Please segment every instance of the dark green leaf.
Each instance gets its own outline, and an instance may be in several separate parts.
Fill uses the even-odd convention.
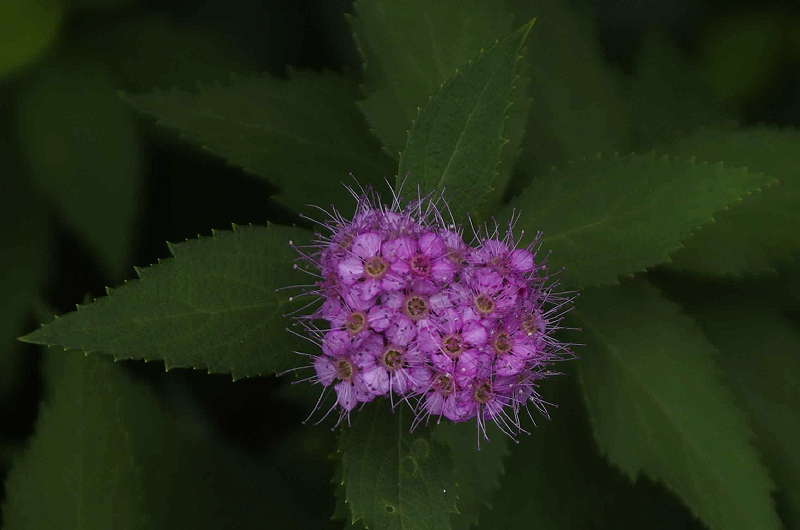
[[[698,71],[664,35],[650,34],[645,39],[637,58],[635,75],[632,79],[629,89],[630,114],[638,148],[648,149],[658,142],[665,142],[702,126],[724,123],[725,115],[720,104],[713,97]]]
[[[126,376],[122,368],[104,359],[50,354],[46,366],[47,397],[30,444],[15,462],[6,484],[7,496],[3,510],[5,530],[37,530],[49,528],[68,530],[106,530],[111,529],[154,530],[178,528],[207,529],[235,528],[248,529],[264,528],[265,521],[286,524],[302,520],[302,514],[282,492],[282,485],[273,468],[232,452],[210,433],[186,428],[166,410],[147,386]]]
[[[489,441],[481,440],[479,445],[477,426],[472,422],[461,423],[443,422],[434,427],[432,438],[448,448],[451,456],[455,487],[458,495],[458,514],[452,517],[453,528],[466,530],[477,524],[482,509],[491,506],[490,502],[493,494],[500,486],[504,472],[504,459],[509,455],[508,438],[500,432],[495,432]]]
[[[113,82],[97,65],[68,63],[47,71],[20,95],[17,112],[22,146],[35,183],[58,209],[72,229],[85,239],[112,277],[120,277],[126,267],[132,241],[141,184],[141,164],[138,138],[130,111],[118,98]]]
[[[346,502],[350,508],[353,522],[363,521],[365,527],[386,530],[446,530],[450,528],[450,515],[456,513],[456,493],[453,487],[452,470],[447,451],[427,434],[408,432],[408,423],[401,406],[393,413],[385,406],[375,402],[352,416],[352,427],[343,431],[340,444]]]
[[[507,111],[512,99],[512,93],[521,51],[533,24],[531,21],[487,50],[447,82],[428,102],[421,110],[409,134],[408,141],[401,157],[398,175],[398,186],[402,183],[413,193],[419,188],[423,193],[445,189],[451,210],[457,219],[471,212],[476,218],[487,211],[489,199],[497,188],[498,165],[501,160],[502,147],[506,142]]]
[[[534,102],[534,110],[529,116],[523,154],[520,164],[529,178],[567,161],[601,152],[612,152],[628,149],[630,128],[625,99],[616,75],[605,61],[589,16],[574,7],[575,2],[560,0],[511,0],[509,4],[516,14],[516,23],[522,23],[535,17],[537,21],[536,30],[531,34],[527,56],[532,78],[530,95]]]
[[[0,143],[0,156],[8,173],[0,181],[0,225],[8,228],[0,245],[0,340],[0,398],[5,397],[20,382],[22,375],[19,371],[22,353],[15,339],[22,333],[33,308],[33,302],[42,290],[47,274],[47,249],[49,230],[46,205],[26,181],[24,174],[15,168],[13,155]]]
[[[360,105],[369,122],[391,156],[397,156],[406,144],[406,134],[417,116],[419,108],[461,67],[476,56],[480,50],[511,30],[511,16],[499,5],[481,0],[444,0],[437,2],[418,0],[399,2],[388,0],[358,0],[354,6],[356,16],[352,21],[353,30],[364,57],[365,69],[365,87],[369,95]]]
[[[790,529],[800,526],[800,455],[797,450],[800,445],[800,420],[797,413],[800,406],[800,333],[794,325],[777,311],[771,302],[744,296],[731,290],[726,294],[688,307],[708,336],[721,352],[720,363],[731,387],[748,413],[756,436],[755,443],[762,451],[766,463],[785,497]]]
[[[575,313],[588,330],[584,335],[587,341],[579,371],[596,439],[602,451],[632,479],[642,473],[667,485],[712,529],[779,529],[780,524],[771,499],[772,482],[750,442],[751,433],[745,416],[736,406],[733,394],[724,386],[719,369],[715,362],[716,352],[693,321],[644,281],[630,281],[618,287],[586,290]]]
[[[771,83],[775,83],[780,77],[779,73],[787,44],[784,38],[786,21],[779,11],[766,10],[753,12],[745,10],[732,10],[729,14],[716,17],[703,31],[695,52],[700,58],[701,69],[715,95],[732,108],[741,108],[754,97],[765,97]]]
[[[732,166],[741,166],[780,179],[782,184],[747,198],[739,205],[716,215],[716,222],[706,225],[684,243],[684,247],[673,254],[671,268],[709,275],[735,275],[772,271],[778,261],[800,252],[800,233],[796,230],[800,217],[800,170],[796,155],[800,150],[800,132],[793,130],[776,130],[765,128],[734,130],[707,130],[682,138],[667,148],[678,156],[692,156],[704,161],[721,161]]]
[[[254,58],[236,45],[230,36],[219,29],[191,23],[181,23],[166,15],[149,12],[145,15],[120,17],[119,23],[106,25],[101,31],[85,34],[79,44],[82,53],[96,55],[113,69],[123,81],[125,89],[138,92],[171,87],[192,89],[200,83],[218,82],[229,79],[231,72],[244,73],[260,70]],[[87,0],[95,2],[117,2],[129,0]]]
[[[355,87],[348,80],[329,73],[295,72],[288,81],[265,75],[254,77],[234,77],[229,84],[207,86],[194,93],[177,90],[134,96],[129,98],[137,108],[154,116],[164,125],[177,129],[186,138],[254,174],[267,179],[279,188],[279,198],[294,208],[301,208],[310,203],[325,207],[334,204],[345,211],[353,202],[342,184],[379,184],[392,173],[390,160],[380,150],[376,141],[370,136],[363,119],[354,104]]]
[[[13,72],[31,62],[41,55],[56,37],[63,17],[63,9],[61,0],[42,0],[34,2],[27,0],[5,0],[0,5],[0,34],[4,37],[0,47],[0,78]]]
[[[613,492],[625,484],[620,474],[614,470],[596,453],[584,409],[580,400],[574,375],[545,382],[541,391],[547,400],[555,403],[552,419],[537,418],[537,425],[530,427],[531,435],[520,439],[519,444],[513,447],[506,466],[507,471],[496,494],[492,496],[492,510],[485,509],[481,515],[481,530],[534,528],[545,530],[601,528],[607,506]]]
[[[174,257],[148,268],[138,270],[140,278],[109,292],[107,296],[55,320],[23,338],[27,342],[109,354],[116,359],[164,360],[167,368],[180,367],[204,368],[211,372],[230,373],[235,378],[263,375],[288,368],[296,364],[296,355],[292,353],[294,342],[286,328],[288,322],[284,314],[294,307],[287,292],[276,292],[276,288],[304,283],[304,276],[292,268],[295,252],[289,245],[290,240],[297,242],[307,238],[307,233],[299,229],[275,226],[261,227],[245,226],[230,232],[215,232],[212,237],[202,238],[171,246]]]
[[[566,267],[562,280],[571,286],[614,284],[620,276],[629,275],[665,261],[695,229],[711,220],[713,213],[774,182],[771,177],[719,164],[702,164],[650,154],[619,157],[595,157],[577,161],[538,179],[509,205],[521,211],[519,225],[531,234],[540,229],[544,234],[543,249],[552,252],[550,262],[553,269]]]

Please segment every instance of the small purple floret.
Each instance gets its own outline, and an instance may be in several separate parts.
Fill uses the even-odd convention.
[[[487,419],[511,436],[523,431],[520,412],[532,405],[546,415],[545,403],[537,392],[538,382],[552,373],[552,363],[570,356],[569,346],[552,337],[573,298],[567,293],[557,293],[546,275],[547,267],[537,257],[541,236],[522,249],[513,233],[513,221],[502,234],[497,226],[491,231],[475,232],[467,244],[460,229],[443,218],[447,209],[441,198],[421,198],[404,206],[396,195],[391,205],[382,205],[376,197],[366,193],[356,195],[358,209],[351,220],[334,212],[323,226],[327,232],[308,247],[295,247],[315,280],[311,294],[322,301],[317,310],[297,318],[310,341],[320,348],[311,354],[314,375],[306,379],[321,384],[324,392],[331,387],[337,397],[326,415],[338,409],[341,422],[357,405],[387,396],[394,406],[407,403],[415,413],[413,427],[433,417],[458,422],[474,420],[485,437]]]

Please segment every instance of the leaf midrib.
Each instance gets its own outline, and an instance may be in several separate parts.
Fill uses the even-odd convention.
[[[642,388],[642,395],[648,397],[650,401],[654,403],[656,407],[669,422],[673,429],[679,436],[679,438],[685,441],[684,446],[692,450],[695,455],[694,461],[705,461],[703,454],[693,442],[692,436],[687,436],[670,413],[670,408],[665,405],[656,395],[648,391],[648,387],[636,377],[637,374],[629,363],[624,362],[619,351],[612,343],[605,339],[604,335],[593,328],[593,333],[606,344],[605,350],[609,352],[609,357],[614,359],[615,363],[623,368],[622,372],[626,372],[631,376],[627,378],[635,384],[633,385]],[[715,482],[721,485],[725,483],[724,478],[717,473],[711,473],[715,478]],[[702,495],[702,492],[697,488],[693,488],[695,495]],[[579,316],[581,314],[576,311],[576,315],[582,320],[586,321],[586,319]],[[712,465],[709,469],[716,470]]]
[[[477,110],[482,102],[486,91],[493,81],[495,73],[504,65],[501,60],[492,70],[492,75],[486,77],[486,82],[483,87],[467,117],[463,127],[460,130],[458,138],[445,167],[443,170],[438,182],[438,188],[443,188],[448,176],[449,169],[453,161],[459,153],[460,146]],[[426,155],[425,160],[425,165],[427,166],[428,158]],[[515,54],[514,65],[518,60]],[[422,170],[427,174],[427,167]],[[457,80],[458,76],[452,80]]]

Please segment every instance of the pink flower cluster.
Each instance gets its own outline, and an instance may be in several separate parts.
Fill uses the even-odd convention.
[[[433,416],[459,422],[475,419],[485,433],[485,420],[492,420],[505,432],[511,435],[522,430],[519,411],[531,403],[546,414],[542,400],[536,390],[537,382],[550,373],[547,366],[569,353],[566,345],[551,337],[571,299],[554,291],[543,273],[547,267],[537,262],[534,245],[518,249],[512,231],[475,234],[472,243],[467,245],[460,230],[444,220],[438,200],[424,198],[403,207],[397,198],[388,207],[362,194],[354,217],[348,220],[335,213],[324,226],[328,230],[309,248],[296,247],[302,259],[314,269],[315,283],[311,293],[323,302],[313,313],[299,318],[307,337],[322,350],[312,354],[314,374],[309,379],[335,391],[336,399],[328,413],[338,408],[341,422],[357,405],[387,395],[394,405],[409,404],[415,412],[415,425]]]

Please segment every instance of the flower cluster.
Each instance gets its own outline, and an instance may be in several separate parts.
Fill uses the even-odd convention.
[[[486,420],[493,420],[506,434],[520,432],[520,410],[531,404],[546,413],[536,388],[538,381],[549,374],[548,366],[569,353],[566,345],[551,337],[571,299],[554,291],[546,279],[546,266],[536,260],[536,244],[519,249],[510,224],[504,235],[496,228],[493,233],[475,234],[472,243],[466,244],[462,232],[444,219],[440,200],[424,197],[404,206],[396,196],[391,205],[383,207],[377,199],[364,194],[357,196],[357,210],[351,220],[334,212],[323,226],[327,230],[309,247],[296,247],[306,270],[316,278],[310,294],[323,302],[314,312],[298,318],[307,338],[322,350],[311,355],[314,374],[309,379],[335,391],[336,399],[328,413],[338,408],[341,422],[357,405],[387,395],[394,405],[406,403],[415,410],[414,425],[433,416],[459,422],[475,419],[484,433]]]

